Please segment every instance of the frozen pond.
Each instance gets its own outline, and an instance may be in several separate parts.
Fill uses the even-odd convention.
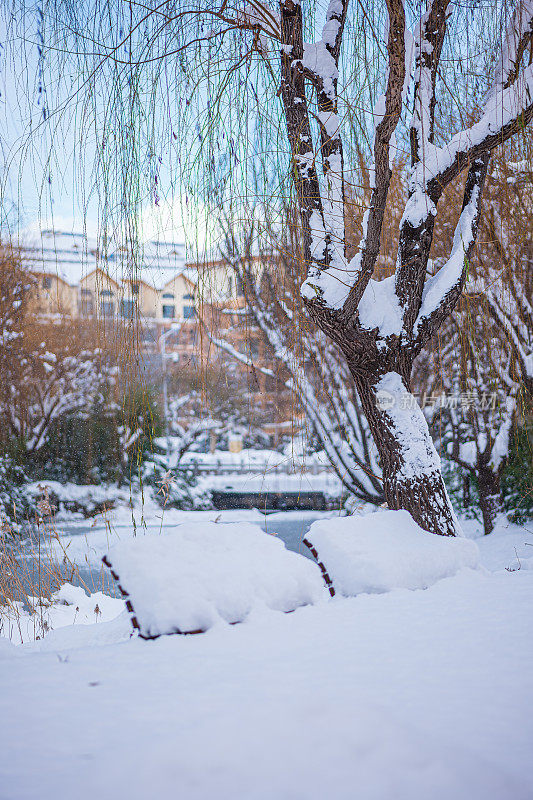
[[[101,558],[113,541],[131,536],[134,528],[132,521],[127,521],[128,511],[121,509],[117,519],[106,525],[99,520],[59,521],[53,526],[59,539],[53,545],[55,574],[59,572],[65,582],[84,585],[90,592],[100,590],[110,594],[118,594],[110,575],[101,562]],[[254,510],[237,510],[232,512],[171,512],[158,518],[153,513],[135,520],[137,535],[171,532],[177,525],[192,522],[218,519],[221,523],[240,520],[254,523],[270,534],[279,536],[290,550],[312,558],[302,541],[314,520],[332,516],[335,512],[287,511],[265,515]],[[52,561],[47,555],[38,559],[36,543],[32,542],[24,562],[24,576],[21,581],[28,591],[30,584],[46,586],[46,574]],[[67,555],[67,563],[63,563],[62,553]],[[75,574],[68,561],[76,565]]]

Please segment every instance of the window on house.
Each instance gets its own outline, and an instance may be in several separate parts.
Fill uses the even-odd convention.
[[[80,293],[81,299],[81,313],[86,316],[91,316],[94,312],[93,299],[92,295],[92,291],[88,289],[81,289]]]
[[[52,278],[49,276],[44,276],[42,280],[42,285],[43,289],[47,290],[51,289],[52,285]]]
[[[162,297],[165,299],[174,300],[174,294],[172,293],[163,293]]]
[[[112,297],[113,297],[113,292],[109,290],[102,290],[100,293],[101,297],[107,297],[105,298]]]
[[[188,293],[183,296],[184,301],[185,300],[189,300],[190,301],[194,300],[194,296],[191,294]]]
[[[233,294],[233,278],[234,277],[230,276],[228,278],[228,291],[230,295]]]
[[[120,310],[121,316],[125,318],[133,318],[135,310],[135,301],[130,299],[121,299]]]
[[[131,282],[131,293],[135,295],[139,293],[139,285],[137,282],[133,282],[132,284]]]
[[[194,306],[190,305],[186,305],[184,306],[183,307],[183,318],[186,319],[194,319],[196,315],[196,311]]]
[[[175,306],[173,305],[168,305],[164,304],[162,309],[163,313],[163,318],[174,318],[175,314]]]
[[[104,317],[112,317],[114,314],[114,303],[109,301],[100,301],[100,315]]]

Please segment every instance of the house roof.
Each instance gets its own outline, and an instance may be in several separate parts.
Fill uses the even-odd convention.
[[[23,257],[30,270],[40,273],[54,274],[72,286],[77,286],[83,278],[98,268],[119,284],[123,280],[141,280],[159,291],[178,275],[182,275],[190,282],[196,284],[198,274],[195,268],[185,267],[185,247],[183,243],[176,242],[148,241],[141,246],[133,261],[127,249],[119,246],[109,245],[104,253],[96,241],[81,233],[68,233],[52,230],[44,230],[38,238],[23,247]]]

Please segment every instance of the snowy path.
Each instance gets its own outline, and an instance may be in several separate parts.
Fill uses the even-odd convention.
[[[238,626],[221,625],[198,637],[164,637],[152,643],[128,638],[123,618],[105,624],[56,630],[40,643],[14,648],[0,640],[0,720],[0,796],[3,800],[69,798],[183,798],[189,800],[312,800],[325,797],[367,800],[520,800],[532,797],[533,695],[533,570],[505,571],[517,545],[528,537],[516,531],[479,542],[485,559],[496,573],[466,570],[423,591],[397,590],[386,594],[334,600],[287,615],[271,612],[257,613]]]

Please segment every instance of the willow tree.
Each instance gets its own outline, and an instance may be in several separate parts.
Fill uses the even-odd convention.
[[[422,412],[409,393],[413,361],[453,309],[462,293],[483,207],[483,189],[491,152],[525,128],[533,115],[533,65],[529,64],[533,26],[533,1],[453,4],[448,0],[370,2],[349,7],[348,0],[331,0],[321,22],[314,3],[285,0],[271,6],[256,0],[120,3],[100,0],[86,4],[54,0],[52,29],[68,42],[44,52],[69,52],[89,64],[75,97],[88,88],[95,98],[97,77],[108,74],[111,84],[101,83],[97,114],[90,118],[99,141],[95,150],[98,163],[116,154],[116,179],[133,185],[141,174],[151,179],[155,204],[160,200],[161,172],[156,129],[184,145],[179,156],[198,177],[199,198],[211,214],[247,191],[246,163],[259,161],[267,175],[274,156],[281,181],[284,163],[298,220],[299,253],[306,276],[300,289],[310,317],[342,352],[355,384],[380,456],[385,497],[390,508],[406,508],[425,530],[453,536],[458,530],[441,475],[440,462]],[[356,186],[359,166],[349,141],[369,130],[366,169],[371,170],[372,190],[355,256],[349,245],[346,228],[347,185]],[[382,278],[376,268],[382,245],[382,229],[393,172],[403,169],[406,152],[408,193],[401,218],[393,275]],[[464,181],[462,207],[449,256],[434,275],[428,269],[434,233],[445,189],[454,181]],[[160,88],[165,99],[180,95],[182,118],[170,102],[153,102]],[[105,202],[127,217],[131,204],[127,191],[122,205],[112,204],[106,189]],[[191,105],[200,112],[192,125],[185,125]],[[134,134],[143,125],[151,146]],[[250,75],[261,68],[261,80],[250,81]],[[379,85],[372,112],[367,104]],[[100,169],[106,187],[111,171]]]
[[[339,346],[351,371],[380,455],[386,500],[391,508],[406,508],[425,530],[453,536],[458,530],[441,475],[439,459],[422,413],[409,391],[413,360],[453,310],[463,289],[482,209],[483,187],[492,150],[522,130],[533,115],[533,68],[528,59],[533,33],[533,2],[519,2],[502,36],[490,86],[474,122],[451,136],[437,138],[437,90],[441,57],[453,8],[448,0],[432,0],[409,31],[403,0],[387,0],[386,69],[383,92],[374,109],[374,127],[371,147],[373,190],[357,253],[348,260],[345,226],[346,171],[338,93],[339,63],[344,44],[348,0],[330,0],[320,38],[305,42],[305,6],[293,0],[281,0],[278,13],[253,3],[236,12],[223,6],[218,13],[227,23],[234,19],[257,38],[267,36],[279,42],[279,64],[274,73],[292,160],[291,172],[299,218],[301,245],[308,274],[300,290],[313,321]],[[380,249],[382,226],[393,169],[393,139],[412,92],[413,108],[408,134],[410,146],[409,194],[401,221],[394,275],[378,281],[373,276]],[[446,187],[465,173],[462,208],[449,257],[435,275],[428,275],[428,264],[439,203]],[[460,39],[453,44],[460,52]]]

